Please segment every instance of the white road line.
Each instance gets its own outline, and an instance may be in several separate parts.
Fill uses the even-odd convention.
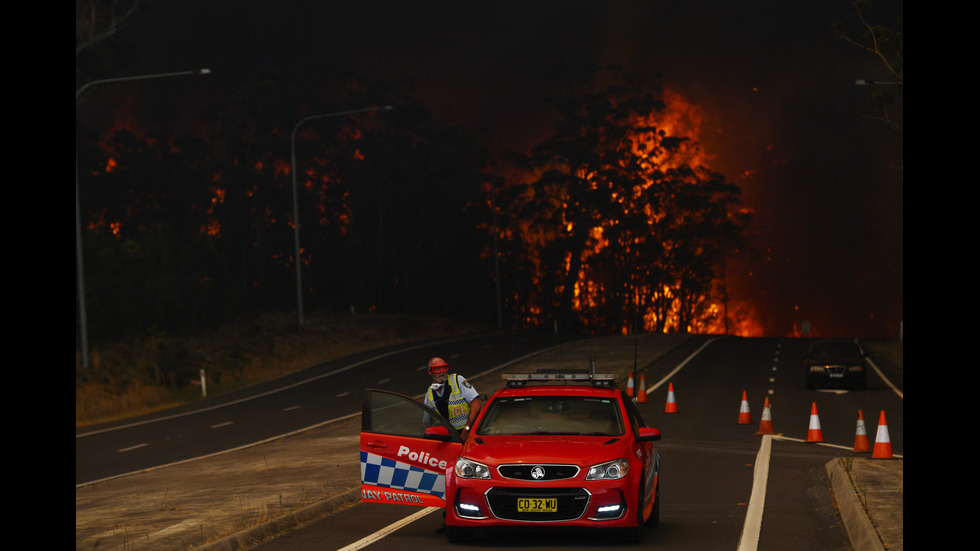
[[[758,547],[768,480],[772,435],[763,435],[759,451],[757,455],[754,468],[753,485],[748,505],[742,533],[739,542],[738,551],[755,551]]]
[[[320,375],[315,376],[290,384],[279,387],[269,391],[248,396],[244,398],[172,415],[134,422],[118,426],[109,427],[79,434],[76,434],[76,439],[93,435],[177,418],[201,413],[241,403],[287,390],[355,368],[383,358],[406,352],[439,344],[439,342],[426,342],[384,353],[359,361]],[[474,338],[473,336],[449,338],[440,342],[444,344]]]
[[[226,426],[231,425],[234,423],[231,421],[221,423],[210,426],[211,430],[212,429],[220,428]]]
[[[390,378],[384,378],[384,379],[377,381],[376,385],[377,384],[380,385],[386,383],[390,381]]]
[[[117,450],[118,453],[126,452],[144,447],[145,447],[149,444],[143,443],[141,444],[140,444],[125,448]]]
[[[335,395],[336,398],[339,398],[344,397],[350,395],[350,391],[346,391]]]
[[[260,441],[249,443],[244,445],[207,454],[176,461],[154,467],[152,468],[161,468],[186,463],[203,459],[222,455],[276,441],[286,437],[292,436],[303,433],[310,430],[331,424],[344,421],[361,415],[360,411],[305,427],[286,433],[270,437]],[[132,475],[144,471],[140,470],[111,476],[83,483],[77,484],[75,489],[95,484]]]
[[[361,415],[361,410],[352,413],[304,427],[285,433],[277,435],[255,442],[236,447],[160,465],[154,468],[159,468],[176,465],[198,460],[222,455],[264,444],[331,424],[342,422]],[[530,353],[487,370],[470,378],[472,379],[489,374],[526,360],[526,359],[558,349],[565,345],[556,345],[549,348]],[[132,475],[140,471],[133,471],[103,478],[76,485],[76,489],[87,486]],[[365,363],[372,360],[366,360],[332,372],[337,373]],[[75,436],[77,437],[100,433],[115,429],[105,429]],[[221,406],[202,409],[197,412],[215,409]],[[377,359],[394,353],[380,355],[371,359]],[[425,394],[419,394],[414,398],[422,399]],[[177,417],[190,414],[180,414],[171,417]],[[306,381],[322,378],[321,376]],[[135,423],[131,426],[145,423]],[[238,401],[243,402],[248,399]],[[275,391],[266,393],[271,394]],[[422,347],[420,346],[411,349]]]
[[[771,435],[775,440],[788,441],[801,443],[805,443],[811,445],[821,446],[853,451],[853,446],[849,446],[826,443],[827,442],[807,442],[806,440],[798,438],[790,437],[780,434]],[[893,457],[898,458],[904,458],[904,456],[899,454],[894,454]]]
[[[283,409],[282,411],[286,412],[287,411],[291,411],[296,410],[301,408],[302,407],[298,405],[294,405]]]
[[[715,337],[705,343],[658,382],[652,386],[647,388],[648,393],[655,390],[667,382],[688,363],[697,355],[707,347],[708,345],[722,337]]]
[[[439,507],[426,507],[426,508],[387,526],[364,538],[354,543],[340,549],[337,551],[355,551],[364,548],[394,532],[401,528],[434,512],[443,509]]]
[[[897,388],[884,374],[879,367],[875,364],[871,358],[867,358],[868,362],[878,375],[893,392],[900,398],[904,401],[904,396],[903,391]]]

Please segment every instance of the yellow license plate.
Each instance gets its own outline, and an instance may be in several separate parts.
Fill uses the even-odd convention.
[[[517,508],[518,512],[529,512],[533,513],[542,512],[557,512],[557,498],[519,498],[517,501]]]

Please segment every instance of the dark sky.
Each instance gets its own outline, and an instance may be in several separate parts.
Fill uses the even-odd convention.
[[[126,74],[142,74],[211,67],[215,92],[267,71],[298,71],[315,84],[319,74],[350,66],[371,77],[402,77],[414,80],[420,100],[447,123],[483,127],[494,149],[518,149],[544,137],[550,123],[539,107],[539,99],[579,91],[587,67],[616,63],[633,72],[660,77],[658,82],[699,107],[704,119],[699,138],[713,168],[743,189],[745,203],[755,211],[756,254],[734,260],[728,271],[731,299],[749,305],[769,336],[787,335],[804,320],[820,335],[874,337],[894,335],[903,316],[903,193],[900,166],[903,136],[866,117],[868,88],[853,85],[856,78],[888,79],[878,60],[831,34],[833,21],[854,19],[847,0],[594,0],[460,2],[418,1],[161,0],[149,4],[119,40],[136,51],[127,61]]]

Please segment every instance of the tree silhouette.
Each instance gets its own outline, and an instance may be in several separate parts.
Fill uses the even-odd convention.
[[[531,271],[530,279],[511,276],[510,304],[524,324],[539,325],[554,321],[561,330],[594,332],[639,329],[658,331],[686,331],[703,328],[712,315],[710,297],[727,252],[740,245],[747,218],[741,209],[739,188],[725,182],[723,176],[689,160],[699,155],[699,146],[686,137],[670,135],[658,122],[666,109],[658,88],[645,89],[642,82],[625,80],[602,91],[560,103],[565,115],[555,126],[553,135],[516,160],[525,172],[523,181],[511,181],[501,192],[500,218],[509,216],[508,228],[501,232],[511,273]]]

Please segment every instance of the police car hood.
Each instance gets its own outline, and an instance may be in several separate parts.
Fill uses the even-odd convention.
[[[627,453],[623,448],[627,446],[627,439],[622,436],[549,435],[490,436],[477,435],[469,439],[460,454],[470,459],[491,466],[514,463],[574,464],[585,467],[620,457]]]

